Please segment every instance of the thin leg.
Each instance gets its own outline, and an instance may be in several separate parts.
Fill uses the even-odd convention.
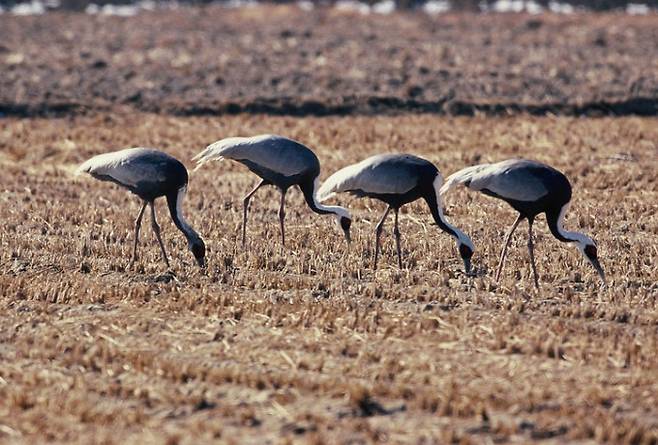
[[[508,248],[513,234],[519,224],[524,218],[524,216],[520,214],[512,226],[508,233],[504,247],[500,258],[499,263],[495,277],[495,280],[498,281],[500,277],[506,257]]]
[[[279,218],[281,235],[282,241],[282,245],[285,246],[285,235],[284,228],[285,208],[284,210],[285,202],[285,197],[287,190],[282,190],[281,198],[280,207],[278,214]]]
[[[532,218],[528,220],[529,224],[528,247],[535,285],[537,289],[539,288],[538,275],[536,268],[534,253],[534,249],[532,229],[533,222]]]
[[[380,238],[383,227],[384,222],[391,208],[389,205],[378,223],[376,227],[376,234],[375,251],[374,264],[373,269],[376,271],[379,252]]]
[[[152,227],[160,246],[162,252],[163,258],[168,268],[171,267],[168,260],[163,242],[161,238],[160,232],[160,228],[156,220],[155,209],[153,200],[149,203],[151,210],[151,219]]]
[[[249,202],[251,198],[259,188],[268,183],[263,179],[244,197],[243,202],[243,213],[242,236],[242,243],[244,247],[246,240],[246,232],[247,218]]]
[[[394,233],[396,240],[396,245],[398,258],[399,268],[402,269],[401,246],[401,238],[399,229],[398,224],[398,217],[399,209],[395,208],[397,209],[394,209],[395,215],[395,224]]]
[[[139,233],[141,225],[143,215],[145,211],[147,204],[145,200],[135,221],[135,227],[134,242],[133,249],[132,258],[129,264],[129,269],[137,259],[137,249],[139,237]]]

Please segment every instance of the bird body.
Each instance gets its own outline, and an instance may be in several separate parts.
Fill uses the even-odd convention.
[[[175,193],[188,182],[188,173],[183,164],[175,158],[161,151],[145,148],[130,148],[114,152],[98,155],[83,163],[77,170],[76,174],[87,173],[99,180],[110,181],[126,188],[144,200],[151,201],[158,197],[165,196],[170,193]]]
[[[210,145],[203,151],[193,158],[197,163],[197,168],[211,160],[232,159],[245,165],[255,174],[282,188],[288,188],[306,180],[313,181],[320,173],[320,164],[318,158],[309,148],[298,142],[281,136],[266,134],[252,137],[232,137],[220,140]]]
[[[389,211],[393,209],[396,217],[395,228],[396,242],[398,246],[398,264],[402,267],[401,259],[400,238],[398,226],[398,212],[400,207],[421,198],[425,200],[437,225],[444,231],[456,239],[467,273],[470,268],[470,261],[474,248],[470,238],[458,229],[447,222],[443,214],[439,189],[442,183],[442,177],[435,165],[424,159],[408,154],[385,154],[373,156],[353,165],[343,168],[329,177],[320,188],[318,194],[322,202],[338,193],[348,193],[361,197],[369,197],[385,202],[388,207],[376,229],[375,267],[376,267],[379,245],[379,240],[384,221]]]
[[[159,150],[139,147],[121,150],[96,156],[83,163],[77,170],[76,174],[88,173],[93,177],[100,180],[113,182],[127,189],[142,199],[143,204],[135,224],[135,239],[131,264],[136,260],[136,256],[139,232],[142,217],[147,204],[151,206],[152,224],[155,233],[160,245],[165,263],[169,264],[155,216],[154,200],[160,197],[166,197],[172,220],[188,240],[188,245],[200,266],[205,262],[205,244],[199,235],[185,220],[182,213],[182,205],[186,193],[188,181],[188,173],[183,164],[175,158]]]
[[[285,238],[283,222],[285,214],[284,208],[285,198],[288,189],[293,186],[298,186],[303,194],[308,206],[317,214],[332,214],[336,216],[338,224],[343,230],[348,241],[351,222],[351,217],[346,209],[338,206],[324,206],[317,200],[316,195],[320,166],[317,156],[306,146],[298,142],[282,136],[266,134],[250,137],[232,137],[220,140],[212,144],[193,158],[197,163],[197,169],[206,163],[213,160],[232,159],[245,165],[251,171],[262,179],[251,192],[243,198],[243,244],[246,239],[246,226],[248,205],[251,198],[258,189],[265,185],[274,185],[280,189],[282,194],[279,212],[280,225],[283,245]]]
[[[450,176],[441,188],[442,194],[459,184],[463,184],[469,188],[506,201],[514,208],[526,217],[533,217],[549,209],[558,211],[571,200],[572,190],[569,181],[562,173],[551,167],[535,161],[520,159],[510,159],[499,163],[478,165],[461,170]]]
[[[536,287],[538,283],[532,244],[532,226],[535,216],[545,212],[550,231],[561,242],[574,242],[604,280],[604,274],[597,257],[596,246],[593,240],[582,233],[566,231],[563,227],[564,218],[572,196],[572,188],[566,176],[554,168],[536,161],[521,159],[512,159],[490,164],[483,164],[465,168],[449,176],[439,192],[443,194],[460,184],[490,196],[504,200],[519,212],[519,216],[508,235],[496,276],[498,280],[512,233],[523,218],[529,221],[529,247]]]
[[[318,192],[321,202],[340,192],[346,192],[361,197],[371,197],[382,201],[394,207],[400,207],[419,198],[428,191],[435,192],[432,185],[435,177],[440,176],[437,168],[427,160],[406,154],[385,154],[373,156],[355,164],[338,171],[325,181]]]

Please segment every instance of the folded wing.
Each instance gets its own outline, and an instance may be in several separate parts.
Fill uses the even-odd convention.
[[[267,134],[251,137],[233,137],[220,140],[210,145],[193,159],[197,161],[197,169],[207,162],[226,158],[251,163],[286,176],[292,176],[304,173],[310,169],[319,169],[319,162],[316,156],[309,148],[298,142],[281,136]]]

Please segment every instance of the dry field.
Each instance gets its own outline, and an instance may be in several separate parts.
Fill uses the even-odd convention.
[[[486,118],[439,118],[434,116],[323,118],[234,117],[221,119],[169,117],[139,114],[90,116],[67,119],[0,120],[0,218],[0,443],[107,443],[391,443],[594,442],[655,443],[658,439],[658,267],[657,160],[658,123],[657,119]],[[472,163],[523,155],[552,163],[570,176],[575,192],[567,227],[584,230],[596,239],[610,286],[601,290],[596,275],[575,250],[554,241],[541,218],[535,231],[542,290],[532,288],[524,230],[518,230],[501,284],[492,280],[504,232],[516,216],[504,203],[463,191],[448,196],[448,218],[474,238],[477,278],[464,277],[453,240],[436,229],[422,204],[409,205],[401,216],[405,269],[397,270],[389,220],[380,271],[370,270],[374,224],[383,208],[380,202],[342,198],[355,214],[352,249],[348,251],[332,220],[310,213],[298,191],[288,194],[287,248],[279,246],[276,191],[264,189],[253,199],[247,250],[239,244],[241,200],[256,178],[234,162],[214,163],[192,174],[186,213],[209,245],[209,271],[201,274],[161,202],[157,208],[175,275],[166,273],[149,226],[142,231],[141,260],[135,270],[126,270],[138,200],[112,184],[71,176],[76,164],[94,154],[135,144],[160,147],[189,163],[191,156],[208,143],[224,136],[267,131],[288,135],[313,146],[323,163],[323,175],[370,154],[389,151],[411,151],[435,161],[445,174]]]

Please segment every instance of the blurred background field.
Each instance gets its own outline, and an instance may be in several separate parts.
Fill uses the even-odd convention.
[[[571,115],[655,115],[658,110],[658,14],[634,15],[618,12],[591,14],[503,14],[451,13],[431,15],[422,12],[379,14],[366,14],[334,7],[305,10],[294,4],[228,8],[213,4],[205,7],[144,11],[129,17],[60,12],[29,16],[0,15],[0,114],[22,116],[64,114],[125,108],[178,115],[221,115],[241,112],[296,115],[332,115],[425,112],[453,115],[504,115],[517,113]]]
[[[345,9],[352,9],[363,12],[389,13],[395,10],[407,11],[424,10],[433,13],[443,12],[447,10],[476,12],[480,11],[519,12],[525,9],[535,13],[541,10],[547,10],[555,12],[572,12],[576,10],[596,11],[611,10],[626,10],[636,13],[646,13],[646,8],[656,8],[658,4],[657,0],[567,0],[560,2],[553,0],[410,0],[365,0],[361,1],[347,0],[272,0],[261,2],[254,0],[139,0],[49,0],[42,5],[49,10],[59,10],[82,11],[87,10],[90,5],[102,6],[107,5],[122,5],[139,4],[153,8],[159,5],[190,5],[194,6],[212,4],[234,7],[263,3],[278,4],[298,4],[304,9],[309,9],[317,7],[337,7]],[[35,1],[23,2],[19,0],[0,0],[0,5],[10,8],[17,5],[29,3],[34,5]]]

